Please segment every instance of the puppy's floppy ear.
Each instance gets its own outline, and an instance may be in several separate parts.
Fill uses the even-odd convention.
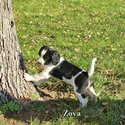
[[[39,51],[38,54],[40,57],[41,55],[41,51],[49,49],[49,47],[47,46],[42,46]]]
[[[42,48],[40,48],[39,52],[38,50],[38,55],[41,56],[41,54]]]
[[[58,64],[60,60],[60,56],[58,52],[55,50],[51,50],[50,52],[52,60],[52,64],[54,65]]]

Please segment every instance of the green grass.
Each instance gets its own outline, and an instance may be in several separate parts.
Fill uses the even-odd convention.
[[[0,107],[0,115],[1,113],[4,114],[8,114],[16,112],[16,113],[20,111],[21,109],[21,105],[15,102],[11,101],[11,102],[6,103],[8,104],[1,104]]]
[[[93,81],[95,85],[95,90],[99,96],[99,100],[97,104],[91,104],[85,109],[80,109],[81,117],[63,117],[62,114],[65,109],[77,111],[78,102],[74,99],[70,101],[69,97],[69,104],[62,103],[55,98],[53,102],[61,104],[52,108],[49,103],[41,105],[34,104],[33,109],[39,114],[47,110],[52,113],[46,116],[47,118],[42,121],[43,124],[50,125],[48,124],[55,125],[59,124],[62,125],[83,125],[81,124],[90,125],[119,125],[121,121],[123,124],[123,119],[121,119],[120,115],[125,115],[125,48],[124,50],[125,42],[125,2],[122,0],[56,0],[26,0],[24,1],[14,0],[13,3],[14,12],[19,43],[25,60],[26,67],[29,73],[33,74],[39,70],[40,66],[35,62],[38,58],[38,51],[42,45],[46,45],[51,46],[58,50],[62,56],[74,64],[84,69],[88,69],[91,63],[92,58],[97,57],[98,61],[95,69],[95,73],[93,76]],[[49,87],[52,84],[61,84],[63,83],[52,78],[47,83]],[[31,117],[31,125],[39,125],[39,118],[33,119]],[[67,100],[69,93],[73,93],[73,90],[69,87],[67,88],[68,92],[63,92]],[[103,105],[104,101],[108,103],[108,105]],[[65,102],[65,98],[61,101]]]

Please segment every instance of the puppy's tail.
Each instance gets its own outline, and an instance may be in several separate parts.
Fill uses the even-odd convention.
[[[89,78],[90,77],[93,75],[94,71],[95,64],[97,60],[96,58],[93,58],[90,68],[88,71]]]

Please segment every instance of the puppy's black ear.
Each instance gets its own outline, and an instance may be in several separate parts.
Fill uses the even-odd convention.
[[[51,53],[52,63],[53,65],[57,65],[58,64],[60,60],[60,56],[58,52],[55,50],[51,50],[50,53]]]
[[[46,50],[50,48],[48,46],[44,46],[42,47],[41,47],[38,53],[39,56],[41,56],[41,52],[44,50]]]

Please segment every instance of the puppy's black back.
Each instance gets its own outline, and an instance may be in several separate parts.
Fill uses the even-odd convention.
[[[81,69],[75,66],[68,62],[69,61],[64,60],[61,64],[53,69],[52,70],[49,74],[61,80],[63,79],[63,77],[67,79],[71,79],[73,75],[74,76],[83,70],[81,70]]]
[[[81,93],[82,92],[82,88],[87,88],[88,84],[88,79],[89,75],[88,77],[88,72],[83,71],[82,73],[78,75],[75,79],[75,84],[77,87],[77,92]]]

